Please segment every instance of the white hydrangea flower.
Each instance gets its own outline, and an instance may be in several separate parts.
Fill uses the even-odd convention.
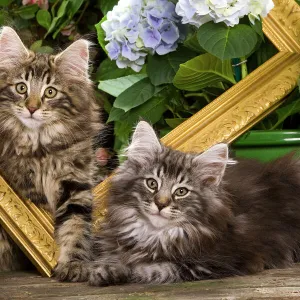
[[[229,26],[234,26],[238,24],[239,23],[239,19],[247,14],[249,10],[248,11],[248,6],[247,4],[248,0],[208,0],[209,6],[211,10],[210,14],[213,18],[214,22],[218,23],[221,22],[227,23],[225,24]]]
[[[179,0],[176,6],[176,12],[178,15],[182,17],[182,23],[185,24],[190,24],[199,27],[205,23],[209,22],[210,21],[214,19],[210,16],[211,9],[210,11],[209,6],[204,3],[204,1],[190,0]]]
[[[256,18],[260,15],[264,17],[274,7],[273,0],[179,0],[176,6],[176,13],[182,17],[182,23],[184,24],[188,23],[199,27],[205,23],[213,20],[216,23],[223,22],[230,26],[234,26],[239,23],[239,19],[247,15],[249,15],[251,23]]]
[[[255,19],[259,19],[259,16],[266,17],[269,12],[270,11],[274,8],[274,4],[272,0],[250,0],[249,3],[249,9],[250,13],[249,14],[249,18],[252,24],[256,23],[255,22]]]

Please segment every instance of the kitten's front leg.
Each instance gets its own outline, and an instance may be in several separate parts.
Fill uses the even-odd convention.
[[[85,281],[88,277],[88,264],[90,260],[91,252],[91,232],[92,210],[92,199],[91,184],[87,182],[81,182],[73,180],[63,180],[61,183],[62,190],[61,188],[60,198],[57,204],[55,223],[55,232],[56,240],[59,246],[59,254],[58,263],[55,270],[55,274],[58,279],[62,281]]]
[[[200,264],[194,263],[193,264],[165,262],[158,262],[145,264],[147,263],[138,264],[131,268],[132,276],[132,282],[141,283],[155,283],[153,284],[169,283],[200,280],[213,274],[207,269]]]
[[[132,270],[132,282],[139,283],[157,284],[166,283],[170,283],[182,281],[179,270],[177,265],[170,262],[160,262],[155,263],[142,263],[132,267],[131,272]]]
[[[111,263],[95,262],[91,265],[89,279],[89,284],[95,286],[100,286],[117,285],[127,283],[131,281],[131,272],[129,268],[121,263]]]
[[[89,282],[90,285],[98,286],[102,286],[129,283],[142,283],[153,284],[168,283],[182,281],[178,267],[174,264],[169,262],[155,263],[141,263],[130,267],[122,265],[121,263],[117,264],[104,264],[100,262],[95,262],[92,266],[90,271]]]

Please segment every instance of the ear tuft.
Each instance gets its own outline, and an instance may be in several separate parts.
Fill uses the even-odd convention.
[[[156,135],[156,134],[151,125],[144,121],[140,121],[137,126],[133,134],[131,143],[127,149],[127,158],[137,160],[142,162],[147,161],[149,156],[153,155],[156,152],[160,152],[162,149],[160,142]]]
[[[21,40],[18,35],[11,27],[5,27],[7,26],[3,27],[2,27],[0,35],[0,62],[1,66],[9,68],[15,66],[19,64],[25,59],[29,56],[29,52]]]
[[[61,69],[63,73],[65,73],[75,77],[82,76],[88,78],[89,60],[89,49],[90,43],[86,40],[80,39],[71,44],[68,48],[56,56],[54,61]]]
[[[197,168],[199,168],[199,176],[201,181],[203,185],[210,186],[218,186],[220,183],[224,175],[227,164],[235,164],[236,162],[228,157],[228,144],[218,144],[213,146],[203,153],[199,155],[194,158],[194,162],[197,164]]]

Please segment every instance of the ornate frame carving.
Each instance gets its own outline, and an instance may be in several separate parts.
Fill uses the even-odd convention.
[[[263,28],[264,32],[267,36],[278,49],[279,53],[272,58],[200,111],[175,129],[161,140],[164,144],[183,151],[201,151],[218,142],[231,142],[275,109],[282,103],[284,98],[295,86],[300,73],[300,6],[293,0],[274,0],[275,7],[264,21]],[[50,218],[45,212],[40,210],[28,200],[22,200],[16,195],[5,181],[0,176],[0,222],[15,241],[23,250],[43,275],[51,276],[51,272],[56,263],[56,247],[53,237],[53,225]],[[105,217],[105,201],[109,187],[109,178],[94,189],[96,211],[94,216],[96,225]]]

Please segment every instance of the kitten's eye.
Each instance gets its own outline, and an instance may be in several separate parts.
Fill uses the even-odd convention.
[[[176,189],[174,193],[175,196],[182,197],[187,195],[189,191],[187,188],[183,187]]]
[[[158,188],[158,184],[156,180],[152,178],[148,178],[147,180],[146,178],[146,183],[148,187],[152,190],[156,190]]]
[[[27,91],[27,85],[24,83],[18,83],[16,86],[16,91],[20,94],[25,94]]]
[[[57,91],[56,89],[52,87],[49,87],[45,89],[44,96],[48,98],[54,98],[56,96],[57,92]]]

